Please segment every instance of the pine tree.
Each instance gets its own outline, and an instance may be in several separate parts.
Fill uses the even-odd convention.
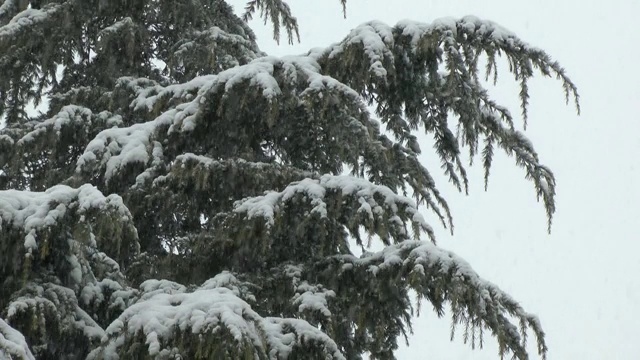
[[[505,58],[521,89],[522,118],[527,122],[528,80],[536,73],[559,78],[567,98],[579,99],[574,85],[556,61],[494,23],[471,17],[438,20],[430,24],[404,21],[393,26],[374,21],[359,26],[338,43],[297,56],[278,58],[261,53],[247,21],[256,14],[273,24],[275,40],[298,41],[297,22],[283,0],[250,0],[239,17],[224,0],[3,0],[0,6],[0,112],[6,125],[0,133],[0,359],[241,358],[298,359],[392,359],[400,339],[408,337],[414,312],[411,290],[442,316],[448,306],[454,324],[464,329],[464,341],[479,346],[486,331],[495,337],[502,355],[527,359],[526,334],[533,333],[541,357],[548,353],[540,321],[499,288],[478,276],[465,260],[435,245],[434,232],[421,211],[427,209],[453,231],[452,215],[428,168],[419,162],[418,131],[433,137],[439,166],[460,191],[467,191],[465,156],[481,158],[486,184],[496,146],[512,156],[532,183],[551,221],[554,211],[555,179],[522,132],[517,130],[511,113],[488,96],[480,77],[497,80],[499,58]],[[46,110],[34,116],[26,108],[44,101]],[[384,244],[382,252],[367,251],[371,241]],[[364,254],[355,256],[349,240],[353,238]]]

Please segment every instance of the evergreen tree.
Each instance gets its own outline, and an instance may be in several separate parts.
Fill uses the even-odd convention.
[[[256,14],[273,24],[275,40],[298,41],[298,24],[283,0],[251,0],[239,17],[224,0],[2,0],[0,4],[0,112],[6,125],[0,132],[0,359],[238,358],[301,359],[392,359],[401,337],[407,338],[414,312],[410,290],[442,315],[448,305],[455,324],[464,328],[464,341],[477,346],[486,330],[496,338],[501,354],[525,360],[527,332],[533,333],[541,357],[548,353],[540,321],[497,287],[479,277],[463,259],[435,245],[434,232],[420,211],[428,208],[445,227],[453,228],[450,212],[428,169],[419,160],[418,131],[433,137],[436,158],[453,185],[465,192],[468,185],[463,150],[481,159],[487,181],[495,148],[501,148],[522,167],[551,219],[554,212],[555,179],[527,139],[515,126],[511,112],[488,97],[479,76],[497,79],[498,57],[504,57],[521,88],[522,116],[527,124],[528,80],[535,72],[559,78],[567,96],[577,98],[576,88],[562,68],[543,51],[529,45],[496,24],[472,17],[439,20],[429,24],[405,21],[392,26],[373,21],[357,27],[339,43],[298,56],[275,58],[261,52],[246,21]],[[34,116],[25,109],[46,99],[46,110]],[[386,246],[379,252],[366,251],[373,240]],[[353,239],[364,252],[356,257],[348,240]]]

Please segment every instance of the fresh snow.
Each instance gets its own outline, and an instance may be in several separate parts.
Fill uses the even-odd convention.
[[[245,84],[256,88],[267,101],[276,101],[286,86],[296,85],[299,97],[329,89],[347,96],[364,109],[359,93],[330,76],[323,75],[320,63],[323,57],[335,58],[352,46],[362,46],[370,64],[369,71],[379,78],[387,77],[386,59],[393,59],[394,40],[397,34],[408,37],[414,52],[425,38],[434,33],[444,35],[443,43],[451,44],[460,33],[472,34],[516,50],[530,47],[496,24],[473,17],[438,19],[431,24],[403,21],[392,27],[376,21],[364,24],[353,30],[344,41],[326,48],[313,50],[304,56],[262,57],[215,75],[199,76],[183,84],[161,86],[145,79],[122,78],[119,83],[136,92],[130,107],[134,110],[161,111],[155,119],[125,127],[120,117],[105,113],[96,114],[112,128],[101,131],[88,145],[75,166],[78,173],[96,166],[103,168],[107,182],[128,165],[138,163],[153,167],[163,163],[162,138],[171,133],[195,131],[210,97],[240,89]],[[104,332],[79,306],[74,314],[74,323],[90,337],[102,337],[102,347],[91,354],[90,358],[118,359],[117,351],[130,336],[144,334],[150,357],[170,351],[162,346],[176,336],[176,329],[199,334],[227,329],[239,343],[246,340],[272,356],[286,357],[299,341],[321,344],[333,358],[343,358],[334,342],[317,328],[302,320],[261,317],[245,302],[253,299],[231,273],[221,273],[192,292],[184,286],[167,280],[148,280],[141,285],[139,291],[125,288],[112,279],[106,279],[85,285],[80,292],[80,299],[84,304],[105,302],[105,290],[112,292],[110,303],[124,311]],[[315,179],[311,177],[291,184],[281,191],[272,191],[236,202],[234,211],[250,218],[262,217],[270,226],[284,202],[302,194],[314,208],[310,211],[322,217],[328,216],[325,200],[329,191],[356,198],[358,212],[372,219],[385,213],[392,226],[402,227],[404,213],[425,232],[433,233],[411,199],[398,195],[391,189],[357,177],[325,175]],[[0,190],[0,230],[10,226],[24,231],[24,248],[28,254],[38,248],[38,231],[55,225],[72,207],[81,213],[89,209],[114,207],[124,219],[132,217],[118,195],[106,196],[89,184],[76,189],[60,185],[41,192]],[[385,270],[401,266],[422,275],[434,269],[441,275],[453,270],[460,286],[474,288],[479,311],[505,311],[504,302],[513,308],[515,301],[492,284],[480,278],[464,260],[428,242],[404,241],[376,253],[367,253],[359,258],[349,255],[336,256],[342,263],[341,272],[365,267],[373,277]],[[300,269],[293,267],[295,295],[290,301],[301,311],[316,311],[327,317],[332,316],[327,303],[336,295],[334,291],[299,279]],[[55,116],[36,125],[16,144],[27,145],[50,130],[59,133],[62,128],[71,124],[85,124],[97,115],[86,108],[67,105]],[[64,8],[56,4],[39,9],[28,9],[21,12],[0,29],[0,40],[47,18],[53,12]],[[0,358],[11,356],[33,359],[22,335],[0,318]],[[41,287],[36,297],[15,299],[8,309],[8,318],[31,307],[60,306],[44,296],[52,293]],[[71,265],[70,278],[77,284],[82,283],[82,264],[76,255],[69,255],[66,260]],[[176,159],[176,163],[194,160],[215,167],[220,161],[186,153]],[[212,27],[208,33],[196,34],[236,41],[242,40]],[[128,25],[131,20],[127,18],[102,31],[107,33]],[[143,182],[154,175],[148,168],[138,177],[137,182]],[[7,13],[14,2],[7,0],[0,7],[0,15]],[[104,261],[116,273],[119,269],[116,263],[101,254]],[[534,319],[516,305],[514,315]],[[76,299],[73,290],[58,288],[65,296]],[[185,42],[177,52],[187,52],[192,43]],[[0,134],[0,141],[13,144],[14,139]],[[165,102],[180,103],[169,110],[163,110]],[[548,192],[549,184],[543,182],[539,185]]]
[[[439,19],[429,24],[405,20],[392,27],[378,21],[368,22],[356,28],[340,43],[321,49],[315,49],[303,56],[288,56],[280,58],[268,56],[258,58],[245,65],[232,68],[214,75],[199,76],[185,83],[162,86],[146,79],[121,78],[119,84],[135,92],[135,97],[131,104],[132,109],[139,110],[156,111],[168,102],[180,103],[176,106],[163,112],[153,120],[124,127],[107,129],[98,134],[87,146],[85,152],[77,162],[77,172],[97,167],[102,168],[107,182],[129,164],[138,163],[153,167],[152,163],[161,161],[163,151],[161,139],[174,132],[191,132],[197,128],[201,112],[209,107],[207,100],[212,95],[228,93],[245,83],[252,87],[257,88],[265,99],[272,101],[282,95],[282,85],[298,87],[306,82],[306,87],[300,88],[297,96],[301,97],[310,92],[317,93],[327,89],[339,92],[353,99],[353,104],[367,112],[359,94],[350,87],[331,77],[323,74],[319,63],[326,56],[334,58],[353,45],[361,46],[370,63],[370,71],[377,77],[385,78],[389,70],[384,65],[393,66],[395,40],[399,34],[408,38],[415,51],[421,42],[436,33],[443,36],[442,40],[451,52],[460,32],[477,36],[485,41],[494,42],[496,47],[507,47],[513,50],[532,49],[507,30],[494,23],[470,16],[457,20],[450,18]],[[153,171],[148,169],[137,179],[137,183],[144,182],[153,175]],[[57,122],[66,121],[61,113]]]
[[[0,317],[0,360],[9,360],[13,359],[28,360],[35,360],[35,358],[32,354],[24,337],[21,333],[11,327]]]
[[[63,185],[54,186],[43,192],[36,192],[12,190],[6,190],[0,191],[0,231],[5,227],[21,229],[25,234],[24,246],[27,253],[31,253],[37,246],[37,232],[45,228],[53,226],[63,217],[69,208],[75,208],[80,215],[90,209],[105,209],[109,208],[115,211],[124,218],[130,218],[131,214],[124,204],[121,197],[115,194],[105,197],[98,189],[91,185],[86,184],[78,188],[73,188]]]
[[[24,29],[28,29],[40,22],[46,21],[50,17],[58,11],[64,10],[66,4],[53,4],[49,3],[40,9],[29,8],[20,12],[11,19],[9,23],[0,27],[0,41],[7,37],[16,36],[14,35]],[[0,7],[0,15],[3,15],[3,12],[8,10],[13,5],[11,0],[9,0],[9,3],[4,3],[2,7]]]
[[[393,225],[398,225],[398,216],[393,216],[400,212],[398,205],[403,205],[406,212],[411,216],[411,220],[423,230],[430,233],[432,229],[415,206],[415,202],[408,198],[397,194],[388,187],[374,184],[365,179],[346,175],[337,176],[326,174],[317,179],[308,178],[301,181],[292,183],[280,192],[271,191],[261,196],[247,198],[236,202],[234,211],[238,213],[245,213],[248,218],[262,217],[270,227],[274,224],[276,212],[280,210],[280,205],[299,194],[306,196],[313,207],[310,213],[316,213],[323,218],[327,216],[326,204],[324,200],[327,190],[340,191],[343,196],[354,196],[361,205],[358,211],[363,212],[372,218],[376,215],[389,213],[390,221]],[[382,203],[378,203],[376,197],[381,198]]]
[[[296,287],[296,294],[293,298],[292,301],[294,305],[298,305],[298,311],[302,313],[308,310],[312,311],[316,311],[320,313],[326,318],[330,318],[332,314],[328,307],[328,298],[332,298],[336,296],[336,293],[332,290],[326,289],[319,285],[312,285],[305,281],[304,281]]]
[[[317,312],[327,318],[331,317],[331,312],[328,306],[328,302],[330,298],[334,298],[336,294],[333,290],[327,289],[321,285],[314,285],[310,284],[306,281],[301,281],[303,269],[302,265],[297,266],[288,264],[284,268],[284,272],[287,277],[291,279],[292,285],[296,293],[291,300],[293,305],[297,305],[300,313],[307,311]]]
[[[117,21],[111,25],[102,29],[98,34],[98,38],[103,38],[112,34],[117,33],[124,29],[129,28],[134,28],[135,26],[133,20],[129,17],[125,17],[124,19]]]
[[[60,327],[63,328],[71,326],[83,332],[87,338],[99,339],[104,336],[104,331],[78,304],[76,296],[73,290],[56,284],[48,283],[42,285],[38,285],[30,283],[27,287],[29,291],[24,295],[13,299],[6,310],[7,319],[21,316],[21,314],[30,310],[34,312],[41,321],[44,320],[44,313],[55,314]]]
[[[73,105],[69,105],[63,107],[57,114],[50,118],[36,123],[31,131],[17,141],[18,145],[26,146],[35,141],[40,137],[44,136],[47,132],[53,130],[54,133],[59,136],[60,132],[63,127],[75,125],[88,129],[92,126],[93,121],[99,119],[108,126],[114,126],[122,124],[122,119],[120,115],[114,115],[106,111],[95,114],[89,109],[84,107]]]
[[[216,333],[222,329],[228,330],[239,345],[246,341],[250,342],[256,349],[260,349],[273,357],[285,357],[292,351],[293,347],[301,342],[322,344],[326,353],[335,359],[344,359],[333,340],[319,330],[303,320],[272,318],[262,318],[245,302],[236,296],[232,290],[223,287],[206,289],[200,288],[188,293],[182,289],[171,286],[175,291],[155,291],[162,288],[160,281],[146,285],[154,290],[152,295],[127,308],[105,331],[102,347],[89,354],[89,359],[118,359],[117,350],[127,339],[140,333],[145,337],[149,356],[158,356],[164,350],[163,346],[167,341],[175,340],[176,331],[195,335],[209,333]],[[286,329],[291,329],[294,333],[288,333]]]
[[[415,53],[425,40],[432,41],[432,35],[438,35],[439,41],[436,45],[444,44],[450,51],[454,51],[454,47],[458,42],[457,37],[463,33],[471,35],[490,43],[496,48],[505,47],[514,51],[541,51],[524,42],[507,29],[493,22],[480,19],[474,16],[466,16],[458,19],[448,17],[437,19],[430,23],[424,23],[411,20],[402,20],[393,27],[379,21],[371,21],[360,25],[353,29],[342,42],[323,48],[312,49],[307,55],[317,60],[325,56],[331,59],[340,55],[353,46],[361,46],[370,63],[369,71],[376,77],[385,78],[390,70],[384,67],[386,61],[389,66],[393,66],[395,40],[398,34],[409,39],[410,51]]]
[[[473,298],[476,302],[474,309],[484,316],[490,311],[501,312],[505,311],[505,303],[515,311],[511,314],[521,318],[534,319],[534,316],[524,311],[511,296],[504,292],[495,285],[479,276],[467,261],[450,251],[441,248],[430,242],[424,241],[409,241],[411,240],[388,246],[379,252],[363,254],[360,258],[351,255],[338,255],[334,257],[343,263],[341,271],[352,271],[356,267],[364,267],[372,276],[376,276],[379,272],[399,267],[403,267],[410,272],[415,272],[423,276],[427,276],[428,281],[432,281],[438,274],[443,275],[453,271],[453,281],[457,283],[452,293],[468,290],[477,295]],[[432,269],[435,273],[425,273],[426,269]]]
[[[481,19],[475,16],[466,16],[458,19],[449,17],[437,19],[430,23],[424,23],[408,20],[401,21],[395,26],[402,30],[402,34],[411,38],[412,45],[416,46],[425,35],[436,33],[445,34],[444,42],[448,42],[447,37],[454,38],[462,33],[473,34],[481,38],[488,38],[497,43],[511,47],[520,46],[524,48],[531,49],[531,47],[517,38],[516,35],[507,29],[491,21]]]
[[[392,28],[380,21],[372,21],[361,25],[352,30],[343,42],[337,45],[324,49],[320,48],[311,50],[309,55],[316,58],[328,52],[330,59],[343,53],[346,47],[356,44],[362,44],[365,53],[369,58],[371,64],[370,69],[377,77],[385,77],[388,71],[384,68],[383,61],[385,57],[389,58],[393,57],[392,51],[394,44],[394,38]]]
[[[246,65],[233,68],[217,74],[197,77],[184,84],[176,84],[163,87],[143,79],[120,79],[121,84],[135,91],[138,95],[131,104],[132,109],[152,111],[160,101],[179,100],[180,104],[162,113],[153,120],[124,127],[106,129],[99,133],[87,146],[84,153],[77,161],[76,171],[81,172],[96,166],[104,167],[104,174],[107,182],[122,169],[133,163],[147,164],[158,160],[162,153],[161,143],[155,140],[175,132],[190,132],[196,130],[199,115],[206,103],[208,97],[219,92],[226,93],[246,82],[261,89],[261,95],[267,99],[272,99],[282,94],[280,86],[283,81],[294,84],[303,79],[307,84],[306,88],[300,90],[298,96],[302,97],[311,92],[319,92],[327,89],[340,92],[349,97],[366,112],[357,92],[333,78],[320,73],[321,69],[316,60],[308,56],[289,56],[284,58],[264,57],[257,59]],[[285,79],[279,78],[276,69],[285,69]],[[149,175],[145,173],[140,182]]]
[[[195,39],[205,37],[210,40],[230,43],[236,46],[241,45],[249,50],[254,47],[253,43],[243,36],[241,35],[229,33],[216,26],[211,26],[210,28],[204,31],[195,31],[193,34]],[[182,43],[174,53],[175,56],[186,55],[188,54],[191,48],[195,46],[195,41],[188,41],[183,43]],[[248,55],[255,57],[257,55],[251,50]]]

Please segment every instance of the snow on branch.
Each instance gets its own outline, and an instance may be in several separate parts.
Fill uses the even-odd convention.
[[[97,342],[104,334],[102,328],[91,315],[104,320],[123,310],[135,293],[125,287],[126,282],[119,268],[127,265],[138,251],[137,233],[132,223],[132,216],[118,195],[105,196],[93,186],[86,184],[77,189],[61,185],[52,187],[44,192],[19,191],[13,190],[0,191],[0,243],[5,250],[0,256],[0,278],[4,278],[3,291],[12,299],[1,305],[9,323],[31,339],[50,339],[61,346],[55,350],[70,356],[86,348],[67,339],[78,339],[85,345],[93,341]],[[40,357],[49,350],[41,344],[32,344],[36,356]]]
[[[361,25],[352,30],[342,42],[325,48],[317,48],[313,49],[308,53],[311,57],[316,58],[321,61],[325,57],[332,59],[345,52],[350,46],[358,46],[364,53],[364,59],[368,59],[369,63],[367,70],[377,77],[384,78],[389,74],[386,68],[392,65],[387,62],[393,59],[394,34],[391,27],[380,21],[372,21]]]
[[[163,87],[143,79],[122,78],[118,87],[134,92],[135,100],[130,104],[133,110],[160,114],[150,121],[125,127],[107,129],[99,133],[87,146],[84,153],[78,160],[76,169],[78,173],[99,171],[103,173],[106,182],[129,165],[136,164],[148,165],[155,161],[161,161],[164,148],[161,142],[169,136],[193,133],[197,128],[210,133],[211,116],[221,117],[219,112],[231,104],[234,116],[220,118],[217,127],[226,127],[241,121],[246,121],[246,117],[240,117],[251,108],[237,109],[238,94],[242,89],[243,102],[265,101],[273,111],[261,112],[255,119],[260,122],[254,125],[273,127],[282,115],[278,109],[280,98],[292,98],[297,100],[287,102],[296,105],[306,96],[322,99],[322,94],[315,97],[315,93],[336,92],[347,103],[352,119],[358,119],[366,110],[357,93],[345,85],[330,77],[321,74],[319,65],[311,58],[304,56],[294,56],[281,58],[265,57],[257,59],[246,65],[233,68],[214,75],[197,77],[186,83]],[[354,126],[351,122],[342,126]]]
[[[10,326],[0,317],[0,359],[35,360],[35,358],[31,352],[27,343],[24,337],[21,333]]]
[[[6,0],[0,7],[0,20],[4,20],[3,17],[7,14],[15,13],[11,20],[0,26],[0,42],[8,41],[6,40],[22,31],[26,31],[31,29],[37,25],[46,21],[51,21],[61,12],[69,8],[70,4],[66,2],[61,4],[57,3],[50,3],[46,4],[40,9],[30,8],[22,9],[18,9],[16,2],[11,0]],[[16,13],[16,9],[21,11]]]
[[[0,6],[0,23],[5,23],[8,17],[13,17],[19,10],[19,5],[18,0],[2,0]]]
[[[135,289],[126,286],[127,282],[121,273],[113,274],[101,274],[96,269],[92,269],[95,278],[100,280],[90,282],[83,287],[78,296],[80,305],[88,313],[94,318],[103,321],[111,321],[116,317],[127,307],[133,303],[137,299],[139,292]]]
[[[103,40],[108,37],[114,35],[118,34],[122,35],[126,32],[134,33],[133,29],[137,26],[130,17],[126,17],[121,20],[117,21],[111,25],[104,28],[98,32],[98,36]]]
[[[37,192],[10,190],[0,191],[0,243],[4,250],[0,256],[0,278],[4,278],[3,291],[12,299],[2,304],[7,321],[31,339],[50,339],[61,346],[57,351],[70,355],[87,347],[80,347],[64,338],[80,339],[86,346],[92,339],[98,341],[103,335],[103,330],[83,308],[87,308],[93,315],[105,313],[109,316],[122,310],[132,294],[123,286],[126,282],[120,270],[120,264],[125,266],[138,251],[137,233],[132,223],[132,216],[117,194],[106,196],[89,184],[76,188],[60,185],[52,187],[44,192]],[[48,350],[39,344],[32,344],[39,358]]]
[[[332,211],[354,211],[360,222],[372,233],[378,233],[386,243],[392,236],[397,242],[410,238],[404,226],[408,222],[413,225],[414,236],[418,237],[421,232],[425,232],[433,239],[433,231],[415,206],[415,202],[408,198],[398,195],[388,187],[374,184],[364,179],[351,176],[322,175],[318,180],[309,178],[291,184],[281,191],[270,191],[261,196],[247,198],[237,202],[233,211],[249,219],[259,218],[263,220],[268,228],[273,227],[276,223],[279,213],[286,209],[286,204],[297,202],[303,199],[302,203],[311,205],[310,214],[315,214],[321,218],[326,218],[330,207],[334,218],[341,218],[338,214]],[[332,205],[337,201],[342,204],[337,209]],[[376,227],[374,223],[385,224]],[[357,234],[357,227],[351,231]]]
[[[299,264],[297,265],[287,264],[273,272],[275,281],[284,281],[286,288],[291,287],[293,294],[289,301],[296,311],[298,315],[308,320],[308,316],[315,320],[318,319],[325,322],[330,321],[333,315],[329,307],[329,302],[336,297],[335,291],[327,288],[321,284],[312,284],[302,278],[306,266]],[[285,296],[281,297],[286,301]]]
[[[493,22],[468,16],[460,19],[445,18],[426,23],[405,20],[392,27],[378,21],[368,22],[354,29],[343,41],[323,49],[314,49],[307,54],[317,60],[325,74],[330,75],[353,88],[365,99],[375,102],[377,115],[399,141],[419,153],[413,132],[418,128],[433,136],[441,165],[449,179],[460,191],[468,192],[468,178],[461,154],[461,147],[467,146],[471,161],[479,152],[479,143],[484,139],[485,145],[482,153],[486,184],[495,142],[508,153],[517,155],[517,164],[527,170],[527,178],[533,181],[539,197],[544,199],[549,225],[555,209],[552,174],[539,163],[532,148],[525,145],[528,141],[523,135],[514,131],[513,117],[508,110],[491,99],[480,81],[481,59],[485,62],[485,77],[497,81],[498,57],[503,56],[508,63],[510,72],[520,85],[521,110],[525,129],[527,125],[529,96],[528,81],[537,72],[544,76],[556,76],[565,91],[566,103],[572,96],[579,114],[579,98],[576,87],[562,67],[545,52],[526,43],[509,31]],[[498,127],[508,126],[512,131],[499,130],[493,125],[487,125],[487,117],[499,122]]]
[[[349,85],[367,97],[378,94],[378,108],[391,100],[384,90],[407,86],[401,82],[427,76],[427,82],[419,81],[418,85],[443,82],[452,85],[456,82],[474,83],[478,81],[478,66],[481,55],[487,58],[486,71],[487,80],[492,75],[497,79],[497,57],[504,53],[510,66],[510,70],[521,86],[521,104],[525,125],[527,119],[528,91],[527,82],[534,74],[535,68],[544,76],[555,75],[561,82],[568,102],[572,96],[579,113],[578,90],[558,62],[552,60],[547,53],[524,42],[509,31],[493,22],[470,16],[459,19],[445,18],[426,23],[405,20],[392,27],[378,21],[367,22],[354,29],[342,42],[323,49],[314,49],[308,55],[316,59],[329,74]],[[424,99],[428,102],[440,97],[431,96]],[[417,95],[422,96],[426,95],[423,88]],[[441,64],[446,66],[442,71],[437,71]],[[449,91],[456,90],[454,86],[448,86]],[[410,100],[393,98],[393,100]],[[351,65],[345,67],[345,62]]]
[[[250,284],[239,280],[231,273],[227,271],[223,271],[212,278],[204,282],[200,288],[203,289],[226,288],[232,291],[234,295],[245,301],[252,303],[256,303],[256,299],[254,295],[250,290]]]
[[[79,218],[79,222],[83,222],[85,214],[90,211],[102,211],[111,212],[125,221],[130,221],[131,215],[119,196],[114,194],[105,197],[101,192],[91,185],[87,184],[77,189],[62,185],[52,187],[43,192],[35,192],[12,190],[0,191],[0,230],[16,229],[24,234],[24,247],[26,252],[30,253],[38,248],[37,233],[42,230],[55,226],[66,215],[69,210],[74,210]]]
[[[74,291],[68,288],[51,283],[38,284],[34,283],[27,283],[21,290],[16,293],[6,309],[6,317],[7,321],[20,329],[24,334],[29,333],[31,338],[39,343],[31,344],[35,348],[47,343],[47,338],[55,341],[61,349],[70,355],[79,350],[73,346],[81,345],[68,340],[73,339],[79,339],[82,344],[95,343],[104,336],[104,331],[79,305]]]
[[[252,48],[255,44],[246,38],[247,37],[237,34],[229,33],[216,26],[214,26],[204,31],[194,31],[193,35],[195,39],[190,41],[181,41],[176,45],[176,49],[173,55],[179,57],[186,56],[190,49],[194,47],[194,40],[200,38],[205,38],[213,42],[221,42],[230,45],[240,45],[247,48]],[[252,57],[253,58],[258,57],[254,53]]]
[[[112,114],[105,111],[95,115],[89,108],[73,105],[69,105],[63,107],[57,114],[50,118],[39,122],[34,125],[32,130],[17,141],[17,145],[24,146],[32,146],[38,143],[47,134],[51,137],[59,140],[62,131],[74,127],[87,134],[89,130],[98,125],[102,127],[110,127],[123,124],[121,116]]]
[[[68,185],[74,173],[76,161],[91,138],[101,130],[122,124],[122,116],[105,111],[96,113],[83,106],[69,105],[63,107],[49,118],[30,122],[12,133],[7,132],[5,136],[13,138],[15,142],[5,156],[0,155],[0,165],[4,156],[7,161],[7,172],[11,180],[18,183],[26,178],[30,188],[36,190],[41,190],[53,185],[63,183]],[[4,145],[0,138],[0,149]],[[23,188],[26,186],[17,186],[9,186]]]
[[[379,21],[368,22],[357,27],[341,42],[326,48],[314,49],[308,54],[320,62],[324,68],[336,71],[341,63],[343,69],[349,69],[351,81],[345,79],[347,72],[343,71],[337,77],[350,85],[354,84],[354,79],[363,75],[354,71],[361,68],[350,66],[344,67],[344,62],[350,60],[351,65],[358,65],[354,62],[360,53],[363,59],[368,59],[369,66],[362,69],[391,82],[401,69],[395,69],[396,64],[402,65],[394,60],[403,54],[410,57],[405,61],[414,62],[427,62],[434,61],[446,63],[450,59],[457,63],[457,68],[473,75],[477,80],[478,58],[483,54],[488,57],[487,76],[496,75],[496,56],[504,53],[511,65],[510,69],[516,79],[526,84],[526,80],[533,75],[533,68],[537,68],[541,74],[547,76],[554,74],[561,80],[567,97],[573,96],[579,111],[577,90],[572,81],[567,77],[563,68],[541,49],[531,46],[503,27],[491,21],[480,19],[474,16],[467,16],[460,19],[444,18],[428,23],[405,20],[392,27]],[[425,67],[418,67],[418,71],[425,71]],[[527,104],[523,100],[523,108]]]
[[[318,266],[316,270],[324,268],[332,278],[327,278],[327,284],[339,294],[346,291],[358,291],[352,286],[383,286],[388,279],[393,279],[392,283],[399,288],[409,287],[417,292],[420,300],[426,300],[432,304],[439,316],[444,315],[444,305],[448,303],[451,307],[454,326],[460,324],[466,329],[464,340],[470,342],[475,346],[476,341],[482,342],[482,330],[488,328],[496,338],[500,347],[500,355],[511,353],[518,359],[528,359],[525,348],[527,331],[531,330],[536,337],[539,354],[545,357],[547,349],[542,328],[537,317],[528,313],[510,296],[491,283],[481,278],[464,259],[429,242],[405,241],[398,244],[388,246],[380,252],[363,254],[360,258],[350,255],[336,255]],[[357,285],[341,279],[357,279]],[[518,321],[518,325],[511,323],[511,317]]]
[[[211,191],[227,192],[231,198],[238,199],[249,196],[261,194],[268,189],[278,189],[283,188],[293,181],[298,181],[308,177],[315,177],[319,175],[307,171],[303,171],[297,168],[276,163],[253,162],[237,158],[215,160],[208,157],[189,153],[177,156],[170,170],[166,176],[159,176],[154,180],[153,185],[156,189],[170,189],[174,191],[182,191],[188,189],[208,198]],[[210,211],[220,211],[216,207]],[[200,209],[201,212],[208,209]]]
[[[298,307],[298,312],[303,313],[307,311],[312,312],[316,312],[327,318],[331,318],[332,314],[328,306],[329,299],[333,298],[337,295],[333,290],[327,289],[320,285],[310,285],[307,281],[303,281],[295,287],[296,294],[294,296],[292,300],[293,305]]]
[[[301,358],[309,358],[314,352],[322,354],[329,359],[346,359],[332,338],[321,331],[316,327],[301,319],[269,317],[264,319],[261,325],[262,329],[266,335],[266,341],[270,349],[269,356],[276,359]]]
[[[137,98],[132,102],[131,106],[136,109],[154,109],[162,99],[176,99],[188,100],[196,104],[205,101],[208,95],[223,92],[230,92],[233,88],[241,85],[246,82],[259,88],[263,96],[267,98],[272,98],[282,93],[281,84],[293,85],[295,81],[302,80],[308,90],[320,90],[326,87],[337,89],[357,98],[358,94],[345,85],[330,77],[320,73],[321,69],[315,59],[307,56],[287,56],[280,58],[267,56],[256,59],[248,64],[223,71],[218,74],[199,76],[183,84],[175,84],[164,87],[159,85],[151,86],[140,82],[144,80],[121,78],[122,86],[128,86],[137,93]],[[198,93],[194,99],[194,92]],[[305,88],[301,88],[304,93]]]
[[[94,167],[104,168],[105,180],[108,184],[110,178],[130,164],[137,163],[147,164],[148,162],[161,161],[162,148],[159,143],[152,140],[158,128],[169,123],[169,115],[181,113],[185,116],[193,115],[183,106],[173,110],[163,118],[140,124],[135,124],[129,127],[106,129],[99,133],[87,146],[84,153],[77,161],[76,171],[80,173]]]
[[[133,226],[131,214],[118,195],[113,194],[106,197],[93,186],[86,184],[77,189],[61,185],[52,187],[43,192],[35,192],[11,190],[0,191],[0,240],[7,251],[0,254],[0,263],[11,264],[3,268],[1,274],[5,275],[21,273],[30,274],[32,267],[58,271],[65,267],[66,274],[62,275],[60,281],[73,288],[77,286],[81,287],[93,280],[91,267],[102,275],[111,277],[118,274],[119,266],[110,256],[125,266],[139,250],[136,230]],[[18,285],[11,282],[7,286]],[[33,266],[34,262],[42,266]],[[60,265],[62,260],[67,265]]]
[[[286,359],[292,354],[320,354],[332,359],[344,359],[334,341],[327,335],[303,320],[275,318],[264,318],[251,309],[250,305],[238,297],[238,293],[226,287],[234,283],[235,279],[229,274],[221,274],[193,292],[188,292],[177,284],[163,284],[157,281],[142,284],[143,292],[147,293],[135,304],[127,308],[107,329],[101,345],[89,355],[88,359],[119,359],[119,353],[127,343],[135,341],[144,342],[147,354],[152,357],[174,354],[191,357],[201,349],[220,349],[227,355],[252,353],[258,357],[268,357],[274,359]],[[170,343],[177,347],[165,347]]]
[[[174,76],[179,79],[190,79],[194,76],[205,74],[202,64],[203,60],[207,63],[214,63],[215,67],[206,69],[210,72],[217,72],[245,64],[263,55],[257,47],[253,39],[249,39],[244,35],[230,33],[216,26],[212,26],[208,29],[201,31],[196,30],[182,35],[182,39],[172,46],[168,56],[167,62]]]

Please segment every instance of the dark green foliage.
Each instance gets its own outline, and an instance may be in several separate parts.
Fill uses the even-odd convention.
[[[550,226],[555,207],[555,180],[508,110],[490,99],[480,79],[497,79],[498,57],[506,58],[511,73],[520,85],[521,114],[526,127],[529,79],[537,72],[559,78],[567,97],[578,99],[575,86],[558,63],[497,25],[471,17],[428,24],[406,21],[391,27],[376,21],[361,25],[339,43],[298,56],[275,58],[262,54],[246,21],[256,14],[273,25],[275,39],[299,40],[297,23],[285,1],[251,0],[239,17],[224,0],[88,0],[25,1],[6,0],[0,4],[0,113],[8,125],[0,131],[0,334],[12,342],[0,343],[0,354],[30,359],[29,350],[39,359],[187,358],[192,359],[361,359],[368,352],[372,359],[393,359],[399,340],[408,338],[414,313],[411,290],[441,316],[450,307],[454,331],[460,327],[465,342],[481,346],[485,332],[495,336],[502,356],[527,359],[526,335],[533,332],[539,356],[546,357],[547,349],[541,324],[511,297],[478,276],[464,260],[436,246],[433,230],[420,211],[427,208],[453,232],[452,213],[432,177],[433,164],[420,164],[419,131],[433,138],[435,160],[457,190],[468,191],[465,147],[471,161],[480,155],[486,184],[496,148],[514,157],[544,203]],[[47,100],[46,110],[36,116],[26,112],[27,106]],[[376,240],[386,248],[371,254],[366,249]],[[365,253],[354,257],[350,239]]]

